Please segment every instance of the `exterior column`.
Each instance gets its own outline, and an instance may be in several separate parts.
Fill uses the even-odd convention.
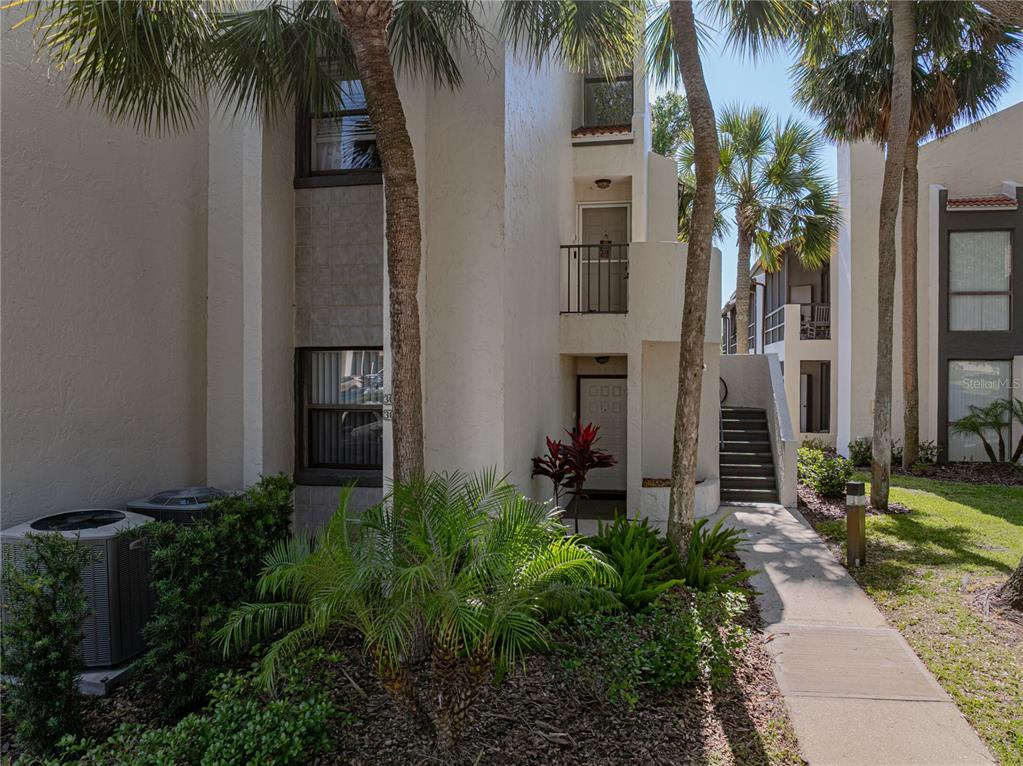
[[[290,129],[265,131],[260,123],[241,117],[236,120],[213,118],[209,128],[209,168],[207,238],[207,394],[206,399],[207,483],[227,489],[240,489],[258,481],[260,474],[291,470],[293,451],[293,282],[293,164],[280,157],[291,146]]]

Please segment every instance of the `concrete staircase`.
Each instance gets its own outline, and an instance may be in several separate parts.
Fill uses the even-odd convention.
[[[761,409],[721,407],[720,477],[722,502],[777,503],[778,499],[771,440],[765,411]]]

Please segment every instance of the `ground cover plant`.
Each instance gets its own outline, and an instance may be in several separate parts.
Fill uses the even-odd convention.
[[[1023,724],[1018,713],[1023,707],[1023,628],[1010,613],[999,608],[995,593],[1023,556],[1023,487],[955,483],[897,475],[893,480],[892,499],[908,509],[908,513],[870,516],[867,521],[867,565],[850,571],[921,658],[1003,764],[1023,765]],[[845,520],[825,518],[808,509],[803,510],[840,559],[844,561]]]

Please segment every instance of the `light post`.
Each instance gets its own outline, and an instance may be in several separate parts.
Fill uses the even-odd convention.
[[[847,548],[847,567],[858,567],[866,564],[865,520],[867,500],[865,493],[865,486],[863,482],[847,482],[846,487]]]

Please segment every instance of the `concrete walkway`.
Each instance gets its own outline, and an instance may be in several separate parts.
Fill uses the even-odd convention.
[[[722,507],[719,513],[731,513],[729,524],[747,530],[747,539],[738,552],[748,567],[760,571],[752,580],[770,639],[766,646],[773,657],[774,671],[798,736],[803,757],[812,765],[865,764],[907,765],[993,764],[990,752],[897,630],[888,627],[881,613],[803,519],[780,505]]]

